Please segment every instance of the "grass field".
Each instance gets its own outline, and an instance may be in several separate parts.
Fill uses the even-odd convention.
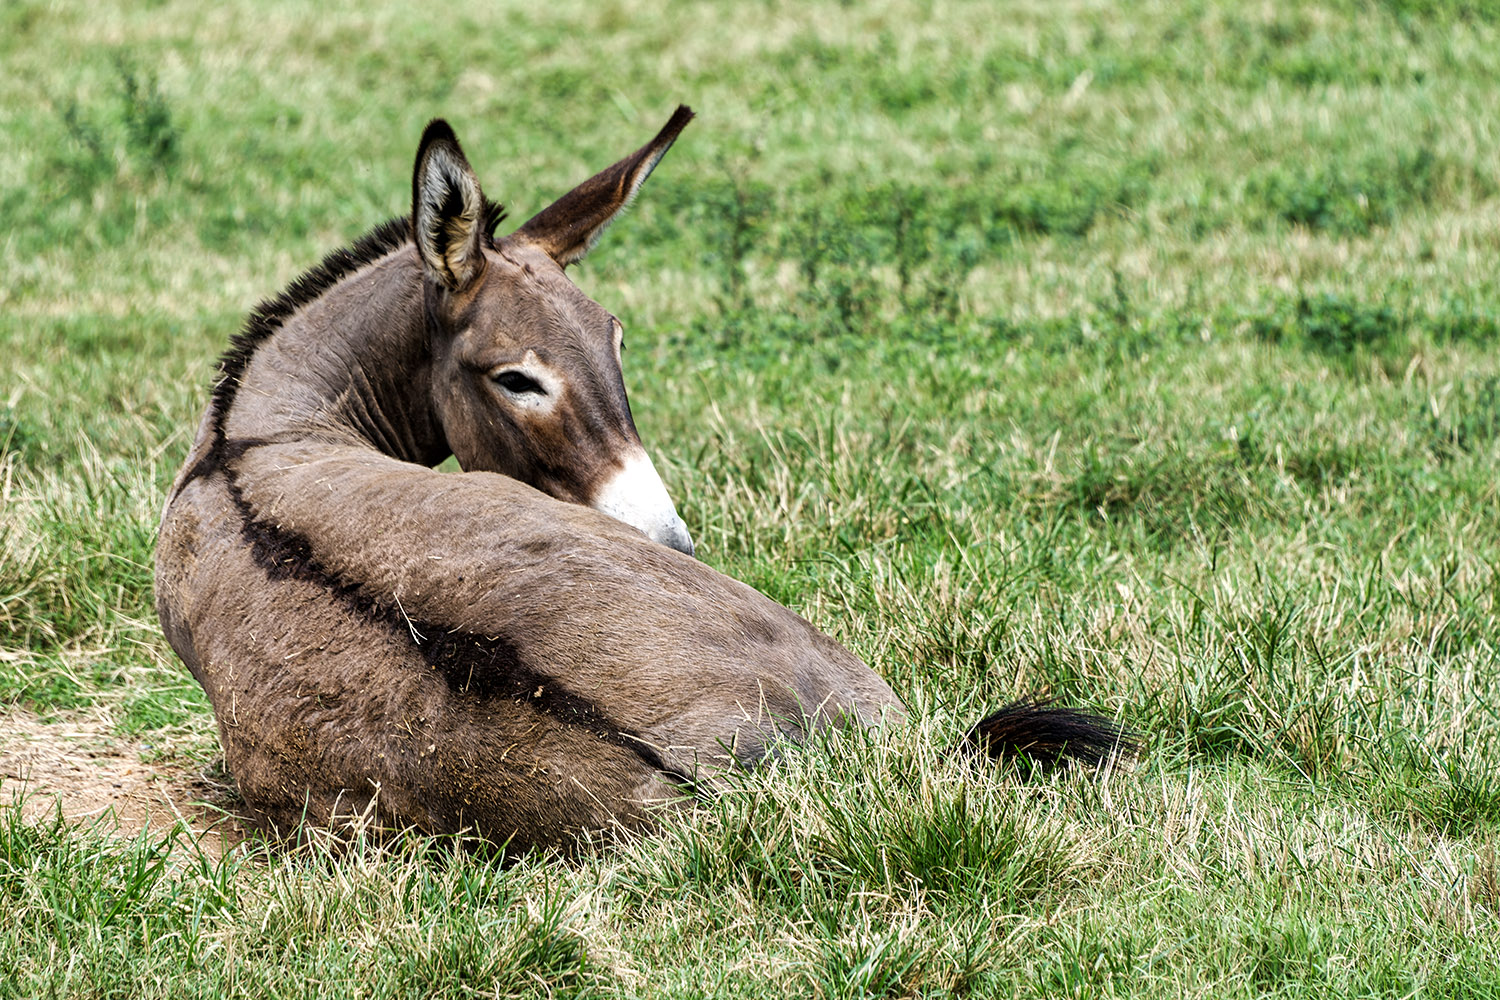
[[[156,630],[150,572],[157,515],[209,391],[215,359],[250,308],[332,249],[409,206],[411,154],[428,117],[450,118],[487,187],[519,219],[652,135],[680,100],[700,116],[575,279],[627,325],[626,377],[639,427],[708,562],[794,608],[863,656],[921,715],[911,731],[847,735],[750,777],[711,807],[666,818],[661,835],[570,861],[533,857],[511,867],[419,838],[333,853],[240,850],[218,860],[161,831],[129,839],[0,811],[0,997],[981,996],[1500,997],[1500,58],[1500,10],[1486,0],[864,2],[494,4],[438,14],[392,3],[0,3],[0,716],[98,720],[166,773],[212,771],[219,750],[206,700]],[[939,751],[987,706],[1035,690],[1118,717],[1145,737],[1139,761],[1096,780],[976,772]]]

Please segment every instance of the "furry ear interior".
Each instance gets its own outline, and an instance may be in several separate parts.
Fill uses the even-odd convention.
[[[666,125],[653,140],[633,154],[587,180],[526,222],[516,233],[543,249],[563,267],[583,258],[609,224],[627,207],[643,183],[694,115],[688,107],[680,105]]]
[[[451,127],[442,119],[434,119],[425,130],[420,143],[414,167],[412,221],[416,246],[427,271],[437,282],[454,292],[463,289],[479,274],[483,264],[482,246],[495,212],[489,205]]]

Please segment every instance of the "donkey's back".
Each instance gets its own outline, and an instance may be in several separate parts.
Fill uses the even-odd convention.
[[[513,480],[489,472],[449,477],[395,462],[301,461],[294,450],[268,445],[244,456],[237,469],[200,475],[176,497],[164,522],[159,551],[159,605],[168,636],[210,694],[228,763],[247,805],[264,821],[285,831],[304,819],[324,825],[367,810],[377,790],[380,820],[439,832],[469,829],[516,846],[566,842],[582,831],[641,821],[648,803],[712,786],[714,774],[729,763],[753,764],[773,738],[801,736],[805,719],[851,715],[869,723],[897,701],[883,682],[850,653],[766,597],[593,511],[552,500]],[[233,477],[263,464],[286,466],[339,492],[368,474],[410,504],[378,530],[363,518],[306,525],[290,516],[264,522],[235,503]],[[419,510],[431,520],[420,525],[399,523]]]

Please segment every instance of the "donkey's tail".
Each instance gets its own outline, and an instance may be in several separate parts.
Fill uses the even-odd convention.
[[[1088,712],[1055,706],[1050,699],[1027,698],[1011,703],[983,718],[970,729],[958,747],[962,751],[984,755],[993,760],[1024,759],[1043,774],[1075,763],[1093,767],[1115,757],[1133,755],[1139,747],[1138,738],[1114,721]]]

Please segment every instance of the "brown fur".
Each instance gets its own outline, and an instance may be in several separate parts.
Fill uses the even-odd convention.
[[[768,742],[830,719],[876,720],[901,708],[890,688],[853,655],[766,597],[584,505],[621,448],[639,447],[614,352],[612,318],[561,273],[637,188],[689,117],[683,110],[653,143],[580,187],[505,240],[475,230],[496,215],[474,187],[452,197],[429,191],[429,205],[454,207],[426,231],[437,235],[419,252],[408,220],[389,223],[258,310],[230,355],[163,518],[157,557],[157,605],[167,637],[211,697],[230,770],[255,817],[283,833],[302,821],[332,825],[375,804],[381,823],[441,832],[469,831],[516,848],[571,844],[584,833],[647,822],[651,804],[713,786],[716,769],[759,759]],[[486,372],[527,350],[570,375],[552,424],[529,423],[498,406]],[[415,213],[423,226],[423,163],[439,184],[471,182],[450,130],[433,127],[418,154]],[[467,471],[444,475],[429,468],[452,451]]]

